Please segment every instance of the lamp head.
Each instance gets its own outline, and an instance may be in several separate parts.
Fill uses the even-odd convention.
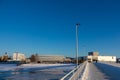
[[[80,24],[81,23],[76,23],[76,26],[79,26]]]

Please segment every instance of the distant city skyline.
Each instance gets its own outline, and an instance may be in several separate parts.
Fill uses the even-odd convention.
[[[28,57],[32,54],[38,53],[42,55],[62,55],[66,56],[75,57],[76,51],[76,39],[75,28],[75,24],[79,22],[81,24],[79,28],[78,27],[79,45],[79,56],[83,56],[88,54],[88,52],[92,51],[96,51],[100,53],[100,55],[114,55],[118,57],[120,57],[120,8],[120,1],[118,0],[1,0],[0,3],[0,51],[0,55],[3,55],[6,51],[10,55],[12,55],[12,53],[17,52],[23,53]]]

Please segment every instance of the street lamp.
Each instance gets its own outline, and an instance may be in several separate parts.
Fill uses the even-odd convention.
[[[81,24],[77,23],[76,26],[76,62],[78,68],[78,26]]]

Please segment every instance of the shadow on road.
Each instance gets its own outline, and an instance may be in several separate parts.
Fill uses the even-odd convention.
[[[105,79],[110,80],[120,80],[120,68],[118,67],[116,67],[114,66],[101,63],[94,63],[95,67],[96,66],[105,76],[106,74]]]

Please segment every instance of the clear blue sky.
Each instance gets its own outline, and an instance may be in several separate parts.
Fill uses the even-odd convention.
[[[66,56],[75,57],[76,49],[76,45],[75,26],[76,22],[80,22],[81,26],[79,28],[79,54],[80,56],[87,55],[87,52],[92,51],[96,51],[100,52],[101,55],[115,55],[119,57],[120,57],[120,1],[118,0],[0,0],[0,55],[4,54],[4,52],[8,52],[9,55],[12,55],[13,52],[18,52],[25,53],[26,56],[29,56],[34,53],[38,53],[42,55],[62,55]]]

